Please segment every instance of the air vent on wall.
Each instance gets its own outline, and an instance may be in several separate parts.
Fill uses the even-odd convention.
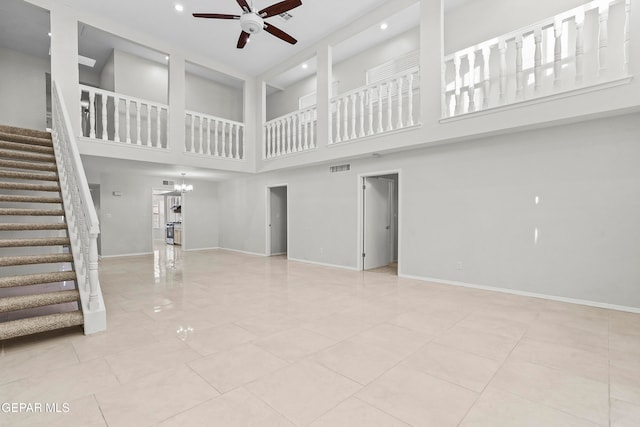
[[[163,181],[163,185],[168,186],[172,186],[174,185],[174,181],[164,180]]]
[[[350,164],[344,164],[342,165],[330,166],[330,173],[334,173],[350,171]]]

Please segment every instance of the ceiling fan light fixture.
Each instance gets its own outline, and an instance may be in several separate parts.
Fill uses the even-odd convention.
[[[261,17],[254,13],[246,13],[240,17],[240,22],[242,30],[250,34],[256,34],[263,30],[264,25],[264,21]]]

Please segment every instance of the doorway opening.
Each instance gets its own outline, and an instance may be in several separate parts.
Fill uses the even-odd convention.
[[[279,185],[267,187],[267,207],[266,256],[288,255],[288,210],[287,185]]]
[[[183,198],[181,193],[174,190],[160,189],[152,189],[152,234],[154,247],[166,245],[183,245],[182,230],[183,216],[182,212]]]
[[[361,211],[359,218],[359,270],[374,270],[398,275],[399,251],[399,204],[400,195],[399,188],[399,171],[388,172],[363,175],[359,175],[359,181],[361,200],[359,207]]]

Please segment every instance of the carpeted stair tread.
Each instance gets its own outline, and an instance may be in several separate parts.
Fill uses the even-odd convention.
[[[47,139],[51,139],[51,133],[47,131],[36,130],[18,127],[12,126],[0,125],[0,132],[4,133],[21,135],[34,137],[39,138]]]
[[[0,323],[0,340],[38,333],[58,329],[81,325],[83,324],[83,314],[79,311],[71,311],[73,312],[60,313],[23,319]]]
[[[0,188],[10,194],[0,194],[0,216],[16,216],[15,221],[38,221],[37,217],[52,217],[49,223],[28,222],[0,223],[0,231],[10,231],[25,232],[21,238],[16,238],[15,233],[8,234],[7,239],[0,239],[0,246],[11,256],[0,256],[0,267],[22,266],[70,263],[73,269],[73,255],[69,253],[37,254],[38,248],[51,247],[70,247],[70,237],[50,237],[36,231],[59,230],[68,230],[64,219],[65,213],[62,207],[61,191],[51,133],[0,125]],[[0,299],[0,314],[23,310],[19,316],[30,314],[29,309],[51,306],[55,311],[67,309],[62,303],[80,303],[80,292],[76,289],[50,292],[39,288],[25,288],[23,292],[12,292],[16,295]],[[81,310],[0,322],[0,340],[7,339],[75,326],[83,325],[84,319]],[[0,277],[0,289],[65,282],[76,282],[76,271],[52,272]],[[17,249],[33,247],[36,255],[16,255]]]
[[[12,256],[0,257],[0,267],[7,266],[42,264],[52,263],[73,262],[73,256],[70,254],[54,254],[32,255]]]
[[[10,171],[4,170],[0,170],[0,178],[20,179],[25,180],[31,180],[52,181],[57,182],[58,178],[57,174],[47,174],[28,172]]]
[[[56,203],[58,204],[63,203],[61,197],[48,197],[32,196],[16,195],[12,195],[0,194],[0,202],[26,203]]]
[[[13,151],[31,153],[49,154],[50,155],[55,153],[53,147],[49,147],[37,145],[24,144],[16,142],[2,140],[0,137],[0,148]]]
[[[59,184],[36,184],[17,182],[12,182],[0,181],[0,189],[15,190],[28,190],[33,191],[56,192],[60,192]]]
[[[65,271],[63,272],[57,272],[33,274],[7,277],[0,277],[0,288],[6,288],[44,284],[76,280],[76,271]]]
[[[0,159],[0,167],[24,170],[33,170],[42,171],[57,172],[57,166],[53,163],[39,163],[19,161],[12,160]]]
[[[79,293],[77,289],[70,290],[58,291],[37,294],[16,296],[3,298],[0,298],[0,313],[22,310],[32,308],[41,307],[49,305],[66,303],[79,301]]]
[[[0,208],[0,216],[64,216],[64,209],[34,209],[12,208]]]
[[[11,148],[7,149],[6,145],[7,143],[0,142],[0,158],[11,159],[45,162],[51,163],[55,163],[55,157],[52,153],[44,152],[46,153],[24,151],[20,151],[12,149]]]
[[[20,231],[43,230],[66,230],[68,226],[64,223],[60,222],[61,223],[0,223],[0,231]]]
[[[63,237],[57,237],[55,238],[45,238],[23,239],[10,239],[0,240],[0,248],[19,247],[49,246],[70,246],[70,239]]]
[[[0,129],[0,140],[14,142],[26,145],[30,145],[45,146],[52,147],[52,140],[50,139],[33,136],[23,135],[12,133],[2,132]]]

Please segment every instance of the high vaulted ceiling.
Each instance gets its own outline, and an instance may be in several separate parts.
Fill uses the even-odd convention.
[[[319,40],[364,14],[383,4],[387,0],[361,0],[353,1],[331,0],[304,0],[303,5],[290,11],[292,18],[286,22],[277,16],[267,19],[270,23],[297,38],[298,42],[294,47],[264,32],[252,37],[250,43],[242,50],[235,48],[241,31],[239,21],[233,20],[195,19],[190,15],[195,12],[208,12],[228,14],[240,14],[242,10],[235,0],[111,0],[107,1],[87,0],[59,0],[75,9],[94,14],[142,32],[161,40],[166,40],[177,46],[181,46],[251,75],[262,73],[295,53],[312,46]],[[277,2],[279,0],[254,0],[253,5],[258,10]],[[182,12],[177,12],[174,7],[177,2],[185,8]]]
[[[235,48],[241,30],[238,20],[196,19],[190,15],[195,12],[209,12],[229,14],[241,14],[241,9],[235,0],[111,0],[107,1],[93,0],[57,0],[77,10],[93,14],[147,34],[156,38],[198,53],[250,75],[257,75],[271,68],[294,54],[312,46],[323,38],[383,4],[389,0],[303,0],[303,5],[290,11],[292,18],[286,22],[277,16],[267,19],[270,23],[297,38],[299,43],[292,46],[264,32],[252,37],[251,42],[242,50]],[[253,0],[253,6],[259,10],[280,0]],[[446,0],[447,9],[468,0]],[[185,9],[181,12],[176,11],[174,7],[179,2]]]

